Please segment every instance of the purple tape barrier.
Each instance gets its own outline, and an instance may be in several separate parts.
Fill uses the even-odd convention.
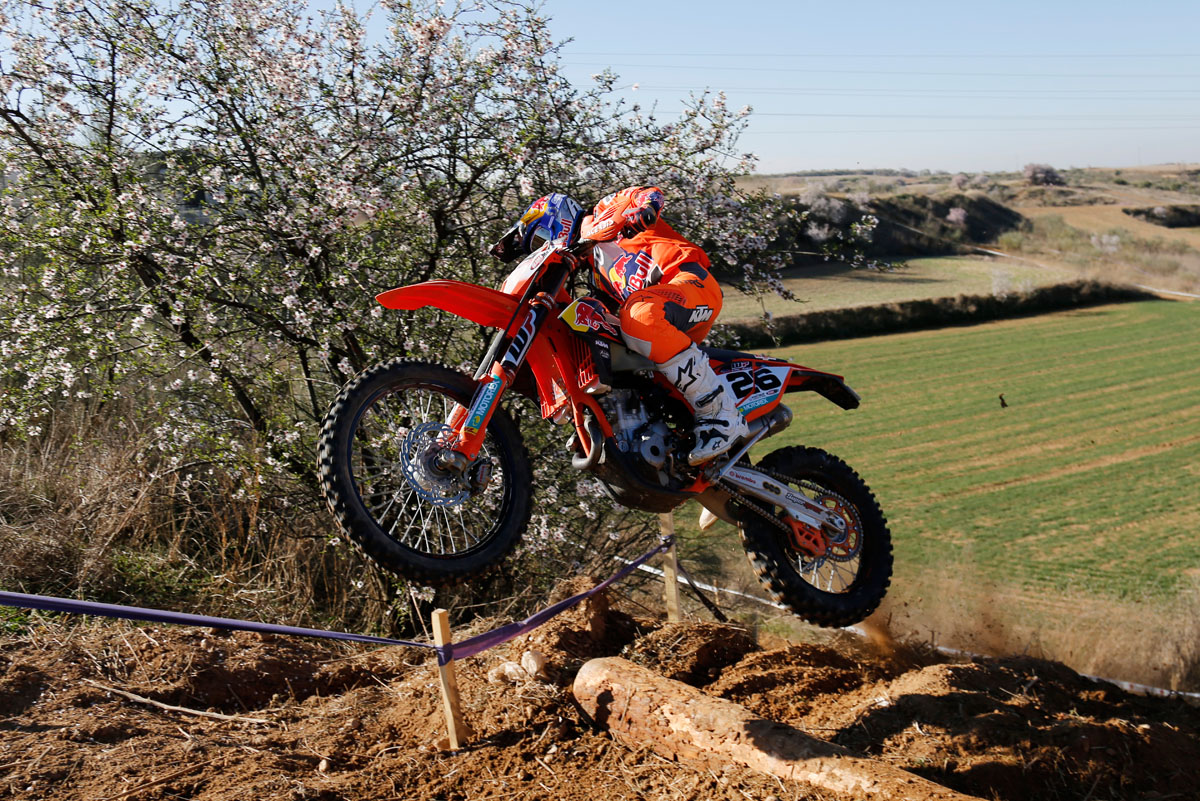
[[[445,664],[453,659],[463,659],[509,641],[520,635],[538,627],[547,621],[590,596],[602,591],[612,584],[628,575],[654,556],[667,550],[670,546],[670,539],[665,539],[658,546],[627,565],[607,579],[591,589],[561,601],[521,621],[513,622],[493,630],[459,642],[450,644],[439,650],[439,664]]]
[[[315,637],[387,645],[402,645],[437,650],[437,645],[359,634],[336,632],[176,612],[16,593],[0,592],[0,605],[59,612],[83,614],[142,621],[201,626],[211,628],[252,631],[273,634]]]
[[[660,545],[629,564],[597,586],[551,606],[521,621],[510,623],[489,632],[446,646],[367,635],[329,631],[118,605],[7,592],[0,592],[0,605],[39,610],[92,615],[140,621],[190,625],[230,630],[241,630],[272,634],[313,637],[385,645],[401,645],[437,651],[439,665],[444,665],[455,659],[463,659],[508,641],[541,625],[558,614],[606,588],[669,547],[670,541],[665,539]]]

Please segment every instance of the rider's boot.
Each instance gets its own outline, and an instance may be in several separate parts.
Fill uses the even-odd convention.
[[[690,465],[699,465],[724,453],[749,434],[748,426],[738,410],[735,401],[712,369],[707,356],[693,343],[682,352],[657,367],[683,394],[693,409],[696,420],[695,429],[696,445],[687,457]]]

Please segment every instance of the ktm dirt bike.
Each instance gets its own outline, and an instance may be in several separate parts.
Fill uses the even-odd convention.
[[[878,606],[889,584],[892,566],[891,540],[885,519],[869,488],[848,465],[824,451],[805,447],[781,447],[752,465],[747,454],[753,444],[786,428],[793,415],[781,402],[785,392],[814,391],[844,409],[857,408],[860,399],[839,376],[762,356],[710,348],[704,350],[750,426],[748,441],[699,468],[687,465],[694,421],[686,401],[649,360],[624,347],[617,319],[596,296],[570,297],[569,279],[590,257],[591,243],[549,243],[523,260],[497,290],[460,281],[436,280],[386,291],[376,298],[385,308],[408,311],[432,306],[497,331],[474,377],[438,364],[396,358],[365,370],[343,388],[325,418],[319,445],[319,472],[327,501],[344,531],[387,570],[430,586],[461,581],[498,562],[514,547],[530,519],[533,488],[529,457],[515,421],[500,403],[509,390],[538,402],[543,419],[574,426],[572,467],[595,474],[613,499],[628,507],[662,514],[693,498],[717,517],[737,526],[750,561],[771,595],[803,619],[818,625],[845,626],[863,619]]]

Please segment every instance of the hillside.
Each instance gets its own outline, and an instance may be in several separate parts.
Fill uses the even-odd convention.
[[[1199,437],[1200,318],[1194,302],[1150,300],[958,327],[797,345],[772,351],[790,361],[841,374],[862,397],[862,407],[848,413],[809,392],[788,396],[794,424],[752,451],[755,459],[786,445],[820,447],[841,457],[868,482],[886,513],[895,543],[896,566],[884,611],[895,634],[986,654],[1025,653],[1059,660],[1082,672],[1177,689],[1200,690],[1200,584],[1196,582]],[[705,533],[694,528],[698,513],[693,504],[675,516],[689,566],[707,581],[754,594],[761,593],[732,527],[721,522]],[[776,631],[788,630],[786,614],[761,618]],[[773,614],[757,605],[737,610],[748,616]],[[1114,619],[1120,621],[1120,637],[1112,637]]]
[[[784,352],[788,359],[845,374],[865,402],[850,415],[802,392],[794,426],[754,454],[795,443],[828,448],[855,466],[878,494],[895,532],[896,571],[886,605],[870,624],[871,640],[799,626],[791,616],[739,609],[751,631],[703,623],[666,624],[655,615],[656,599],[621,588],[599,636],[579,612],[569,612],[531,635],[457,666],[473,736],[465,752],[448,752],[434,665],[416,651],[328,645],[315,641],[25,615],[0,620],[0,801],[168,801],[466,799],[789,799],[865,801],[865,794],[834,795],[739,768],[699,770],[618,741],[584,713],[569,691],[572,678],[587,658],[617,655],[862,755],[980,799],[1070,801],[1200,798],[1200,712],[1181,697],[1141,697],[1079,675],[1075,670],[1189,690],[1200,687],[1196,602],[1197,307],[1190,303],[1147,301],[961,328],[808,344]],[[828,309],[959,294],[966,285],[995,296],[1085,275],[1189,291],[1200,284],[1197,229],[1163,227],[1123,211],[1195,198],[1197,182],[1184,172],[1068,173],[1068,186],[1027,191],[1014,175],[955,194],[946,176],[823,176],[831,193],[886,179],[899,192],[879,201],[929,246],[978,247],[1009,254],[913,258],[906,269],[876,273],[820,265],[795,267],[787,282]],[[700,578],[761,595],[730,528],[692,532],[681,511],[682,552]],[[496,681],[493,669],[531,649],[545,655],[549,672],[538,680]],[[962,196],[997,222],[957,234],[944,218]],[[977,657],[936,649],[933,644],[996,655]],[[165,607],[177,585],[160,582]],[[472,632],[504,621],[478,620]]]
[[[1032,186],[1018,173],[990,173],[971,176],[896,170],[859,173],[852,171],[749,177],[742,180],[743,187],[777,192],[812,211],[815,226],[799,226],[795,248],[802,254],[816,249],[807,232],[823,235],[829,214],[845,216],[848,208],[867,209],[881,220],[869,250],[874,257],[898,263],[894,272],[876,274],[798,257],[800,263],[785,275],[784,282],[805,304],[767,298],[767,309],[774,314],[798,314],[813,309],[979,293],[990,277],[996,292],[1017,291],[1080,278],[1151,286],[1166,290],[1200,294],[1200,227],[1166,226],[1167,221],[1186,221],[1200,199],[1200,165],[1164,165],[1144,168],[1062,170],[1063,186]],[[729,310],[743,319],[761,313],[762,307],[751,299],[732,296]],[[853,296],[860,288],[868,299],[861,303]]]

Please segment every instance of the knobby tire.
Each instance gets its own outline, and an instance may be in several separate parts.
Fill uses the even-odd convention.
[[[493,515],[484,533],[470,546],[451,553],[435,553],[404,543],[383,528],[359,492],[365,477],[354,475],[356,447],[364,448],[363,441],[370,441],[365,421],[375,408],[400,393],[428,393],[469,407],[476,385],[470,377],[443,365],[406,359],[394,359],[364,370],[345,386],[334,401],[324,421],[318,445],[318,474],[328,504],[341,529],[384,569],[417,583],[432,586],[458,583],[482,573],[503,559],[521,539],[531,514],[532,472],[527,451],[516,425],[506,410],[497,407],[487,428],[489,452],[499,464],[491,482],[502,481]],[[411,484],[406,486],[402,477],[392,481],[400,488],[392,494],[410,493],[397,514],[397,529],[402,511],[411,508],[413,516],[426,514],[437,523],[439,513],[419,498],[411,501]],[[453,515],[443,511],[444,526],[452,529]],[[377,491],[369,495],[374,498],[385,493]],[[406,533],[412,522],[405,522]]]
[[[757,465],[765,470],[817,485],[842,496],[854,507],[862,526],[857,574],[844,591],[830,592],[813,585],[803,577],[796,563],[798,553],[790,546],[787,536],[780,528],[752,513],[744,514],[739,526],[744,548],[756,573],[774,600],[790,609],[793,613],[812,624],[828,627],[844,627],[860,622],[876,609],[885,595],[890,582],[893,561],[891,539],[886,520],[874,496],[855,471],[838,458],[819,449],[792,446],[779,449],[765,456]]]

